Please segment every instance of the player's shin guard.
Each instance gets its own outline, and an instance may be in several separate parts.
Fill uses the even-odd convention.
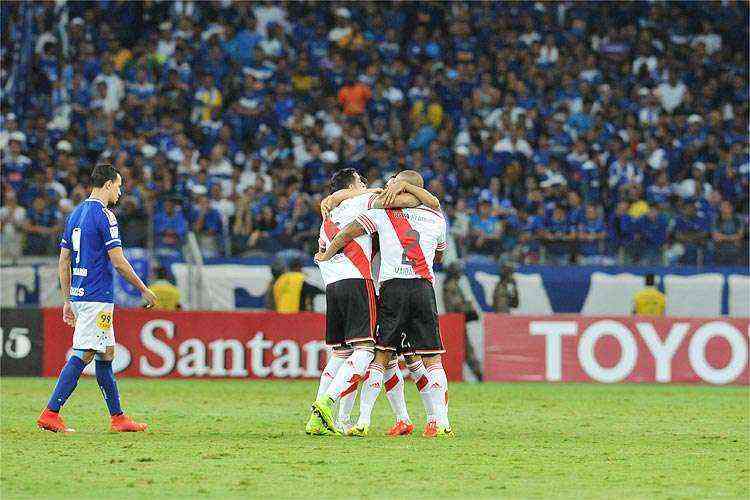
[[[397,421],[402,421],[410,423],[410,417],[409,417],[404,394],[404,383],[402,374],[398,364],[398,360],[395,359],[389,363],[383,377],[387,398],[394,413]]]
[[[384,377],[384,370],[383,366],[377,363],[372,363],[370,367],[360,392],[360,412],[357,424],[358,427],[370,425],[371,415],[374,405],[382,386]]]
[[[119,415],[123,413],[120,406],[120,397],[113,371],[111,361],[99,360],[95,361],[96,376],[97,382],[100,388],[111,416]]]
[[[435,413],[436,420],[438,427],[450,427],[448,416],[448,386],[447,377],[442,364],[438,362],[427,367],[428,377],[428,381],[431,399]]]
[[[433,405],[428,382],[428,373],[424,366],[423,362],[420,360],[411,364],[407,364],[407,368],[409,369],[411,376],[418,390],[425,409],[427,422],[435,420],[435,411]]]
[[[374,357],[374,353],[371,349],[365,348],[355,348],[353,352],[339,369],[334,379],[325,393],[327,397],[334,401],[338,401],[346,393],[355,391],[367,368]]]
[[[318,389],[316,399],[319,399],[327,390],[331,383],[334,379],[339,369],[348,357],[352,354],[352,350],[334,350],[329,357],[326,365],[321,375]]]
[[[75,389],[82,372],[86,365],[82,359],[73,354],[69,359],[61,371],[58,380],[48,403],[47,407],[54,412],[59,412],[62,407]]]

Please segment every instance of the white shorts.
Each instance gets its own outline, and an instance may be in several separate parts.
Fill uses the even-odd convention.
[[[101,302],[72,302],[73,310],[75,314],[76,318],[73,340],[73,349],[84,350],[94,350],[100,352],[105,352],[107,347],[115,345],[115,341],[113,325],[113,314],[114,304]]]

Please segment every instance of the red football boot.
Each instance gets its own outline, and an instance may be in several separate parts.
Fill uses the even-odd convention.
[[[72,433],[76,430],[67,427],[59,413],[54,412],[46,407],[37,420],[37,426],[41,429],[53,432]]]
[[[131,418],[124,414],[111,416],[111,423],[110,430],[116,432],[138,432],[145,431],[148,426],[144,423],[138,423],[132,420]]]
[[[400,420],[388,431],[387,435],[392,437],[399,436],[403,436],[410,435],[414,429],[414,424]]]
[[[426,426],[423,433],[423,437],[433,438],[436,437],[437,433],[437,425],[435,421],[429,421]]]

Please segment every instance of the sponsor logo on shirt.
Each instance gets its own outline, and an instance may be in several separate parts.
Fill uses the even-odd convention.
[[[71,287],[70,290],[70,295],[73,296],[77,297],[81,297],[85,295],[85,291],[84,288],[80,287]]]
[[[74,276],[79,276],[86,277],[89,271],[85,268],[73,268],[72,272]]]

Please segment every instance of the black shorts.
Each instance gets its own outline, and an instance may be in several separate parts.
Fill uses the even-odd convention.
[[[403,354],[439,354],[445,352],[440,334],[435,294],[432,284],[427,279],[392,279],[384,282],[380,288],[377,347]]]
[[[362,341],[374,341],[377,322],[377,300],[372,280],[358,279],[345,279],[326,285],[326,344],[331,347],[337,347]]]

